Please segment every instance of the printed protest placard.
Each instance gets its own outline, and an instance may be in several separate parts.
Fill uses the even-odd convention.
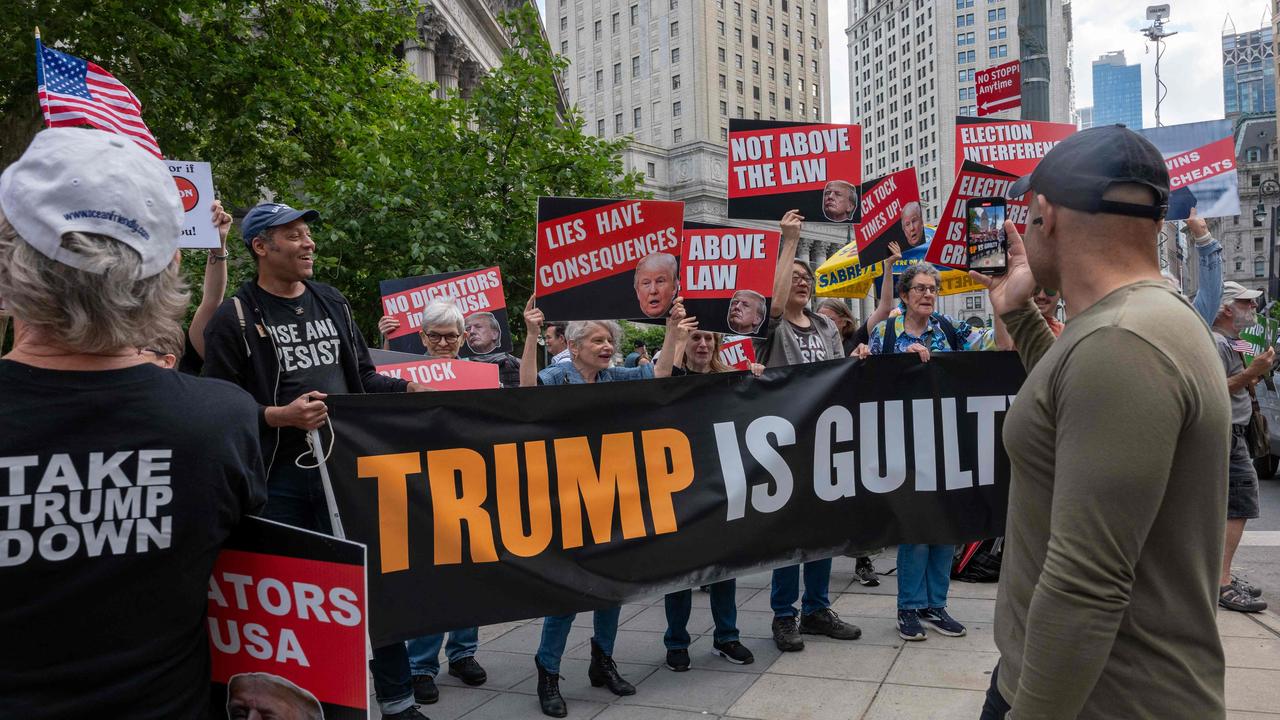
[[[679,290],[679,255],[684,203],[655,200],[539,197],[535,268],[535,301],[548,320],[561,321],[600,319],[621,319],[659,323],[664,321]]]
[[[918,180],[913,167],[862,184],[861,197],[862,222],[855,226],[857,252],[862,265],[876,264],[889,256],[888,243],[897,242],[904,253],[922,245],[925,241],[925,227],[919,200]]]
[[[780,245],[779,231],[728,227],[686,221],[680,259],[681,277],[681,291],[688,314],[698,318],[699,330],[752,336],[761,335],[768,315],[772,292],[773,277]]]
[[[1000,120],[959,115],[956,119],[955,167],[961,167],[966,159],[1019,176],[1031,173],[1043,156],[1059,142],[1078,130],[1074,124],[1016,120]]]
[[[362,720],[368,717],[366,554],[364,545],[250,516],[243,521],[220,552],[209,580],[208,614],[211,666],[210,718],[244,718],[250,708],[272,707],[280,717],[323,717],[329,720]]]
[[[174,179],[184,212],[184,219],[179,241],[179,247],[189,249],[221,249],[217,228],[212,219],[212,210],[215,196],[210,163],[193,161],[165,160],[169,170]]]
[[[1009,187],[1017,176],[971,161],[965,161],[961,166],[926,256],[927,261],[933,264],[961,269],[967,269],[966,251],[965,204],[968,199],[987,197],[1004,197]],[[1028,208],[1031,197],[1029,192],[1021,198],[1006,200],[1008,217],[1020,233],[1025,232]]]
[[[730,219],[779,220],[788,210],[798,209],[807,222],[849,223],[858,221],[857,188],[861,181],[861,129],[859,125],[729,119],[728,215]]]
[[[386,376],[426,385],[436,391],[455,390],[495,389],[500,387],[498,364],[457,359],[436,359],[419,355],[374,349],[369,350],[377,372]]]
[[[399,319],[399,327],[388,336],[390,349],[400,352],[424,354],[426,349],[422,334],[426,331],[422,322],[423,309],[435,299],[452,299],[464,316],[464,343],[460,353],[463,358],[498,352],[511,353],[512,345],[500,268],[496,267],[380,281],[383,313]]]
[[[1230,120],[1213,120],[1204,122],[1144,129],[1139,132],[1153,143],[1164,157],[1170,176],[1170,197],[1166,220],[1182,220],[1188,217],[1193,206],[1200,218],[1235,216],[1240,213],[1238,182],[1232,124]]]
[[[753,339],[745,336],[725,336],[719,353],[721,361],[726,365],[736,370],[748,370],[751,364],[756,362],[756,355]]]
[[[1002,111],[1020,107],[1021,103],[1021,89],[1020,60],[1015,60],[975,72],[975,83],[977,110],[978,116],[986,116]]]

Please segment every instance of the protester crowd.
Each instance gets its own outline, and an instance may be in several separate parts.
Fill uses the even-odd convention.
[[[347,297],[313,278],[319,212],[264,202],[246,213],[239,232],[257,272],[223,302],[230,216],[216,203],[210,210],[225,244],[207,255],[204,294],[186,337],[178,324],[187,307],[177,242],[181,211],[164,164],[116,136],[86,129],[42,131],[0,180],[0,297],[14,321],[15,345],[0,363],[0,468],[7,472],[9,517],[28,517],[24,495],[57,494],[33,511],[50,522],[108,476],[117,485],[163,486],[150,515],[137,515],[132,553],[76,553],[92,537],[28,540],[0,569],[8,593],[0,603],[0,716],[57,718],[88,709],[107,717],[194,717],[205,712],[209,668],[203,619],[211,563],[233,527],[249,513],[326,534],[333,530],[308,432],[324,428],[331,394],[418,392],[427,387],[377,374]],[[1167,169],[1151,143],[1122,128],[1097,128],[1067,138],[1010,191],[1032,197],[1025,239],[1008,223],[1010,270],[1000,277],[980,276],[1003,323],[979,328],[939,313],[940,273],[924,262],[893,276],[898,247],[884,265],[882,299],[862,323],[839,301],[814,304],[815,272],[795,255],[805,218],[793,210],[781,218],[782,243],[753,374],[797,364],[905,353],[927,364],[936,354],[1016,348],[1029,374],[1004,426],[1012,477],[996,630],[1001,655],[982,717],[1198,717],[1222,717],[1224,668],[1213,608],[1259,611],[1261,590],[1232,576],[1231,561],[1247,520],[1258,517],[1257,478],[1250,461],[1252,389],[1275,361],[1270,348],[1245,367],[1236,341],[1253,322],[1257,293],[1221,280],[1220,249],[1200,219],[1187,222],[1202,264],[1194,307],[1161,277],[1153,243],[1170,194]],[[464,315],[447,299],[425,306],[420,337],[430,358],[456,358],[465,342],[482,362],[498,363],[504,387],[634,381],[729,371],[718,355],[724,336],[701,329],[680,298],[637,280],[637,292],[667,325],[662,347],[652,358],[642,343],[620,364],[621,330],[614,320],[548,322],[532,298],[524,308],[525,344],[520,359],[501,351],[493,314]],[[474,626],[373,649],[369,665],[383,718],[423,718],[419,705],[435,703],[442,647],[451,673],[470,686],[487,682]],[[831,559],[814,559],[772,571],[773,641],[781,652],[803,651],[805,634],[856,642],[862,632],[830,607]],[[905,544],[897,547],[898,634],[910,642],[967,632],[946,610],[954,546]],[[568,715],[558,678],[574,615],[545,618],[535,659],[541,710],[554,718]],[[613,660],[620,608],[594,610],[589,680],[620,696],[636,693]],[[734,579],[710,584],[714,653],[731,664],[754,662],[737,629]],[[691,588],[666,595],[666,666],[677,673],[689,670]],[[862,584],[878,583],[867,547],[856,563]],[[395,318],[384,317],[377,328],[383,336],[397,330]],[[88,219],[67,220],[83,208],[108,210]],[[551,359],[539,370],[540,343]]]

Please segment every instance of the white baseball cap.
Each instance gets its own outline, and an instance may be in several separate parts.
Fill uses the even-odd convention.
[[[169,266],[177,250],[184,214],[174,180],[164,161],[143,150],[127,137],[98,130],[74,128],[53,128],[38,133],[21,157],[0,175],[0,209],[23,240],[50,259],[83,271],[83,258],[63,247],[62,236],[72,231],[108,236],[133,248],[142,258],[141,278],[153,277]]]
[[[1223,304],[1240,300],[1253,300],[1261,296],[1262,292],[1258,290],[1249,290],[1239,283],[1232,281],[1228,281],[1223,284],[1222,300]]]

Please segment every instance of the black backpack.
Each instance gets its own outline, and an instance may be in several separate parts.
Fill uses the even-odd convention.
[[[962,350],[962,345],[956,329],[942,314],[934,312],[931,317],[944,334],[951,350],[957,352]],[[895,352],[896,332],[896,323],[895,318],[890,318],[886,323],[886,328],[882,340],[880,354],[891,354]]]
[[[1000,573],[1003,545],[1003,538],[994,538],[971,543],[957,545],[951,573],[952,579],[970,582],[998,582]]]

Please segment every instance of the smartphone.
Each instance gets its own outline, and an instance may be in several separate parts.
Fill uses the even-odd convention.
[[[1007,269],[1007,240],[1004,225],[1007,216],[1005,199],[1000,197],[972,198],[966,201],[965,209],[966,217],[966,238],[968,266],[971,270],[988,275],[1003,275]]]

